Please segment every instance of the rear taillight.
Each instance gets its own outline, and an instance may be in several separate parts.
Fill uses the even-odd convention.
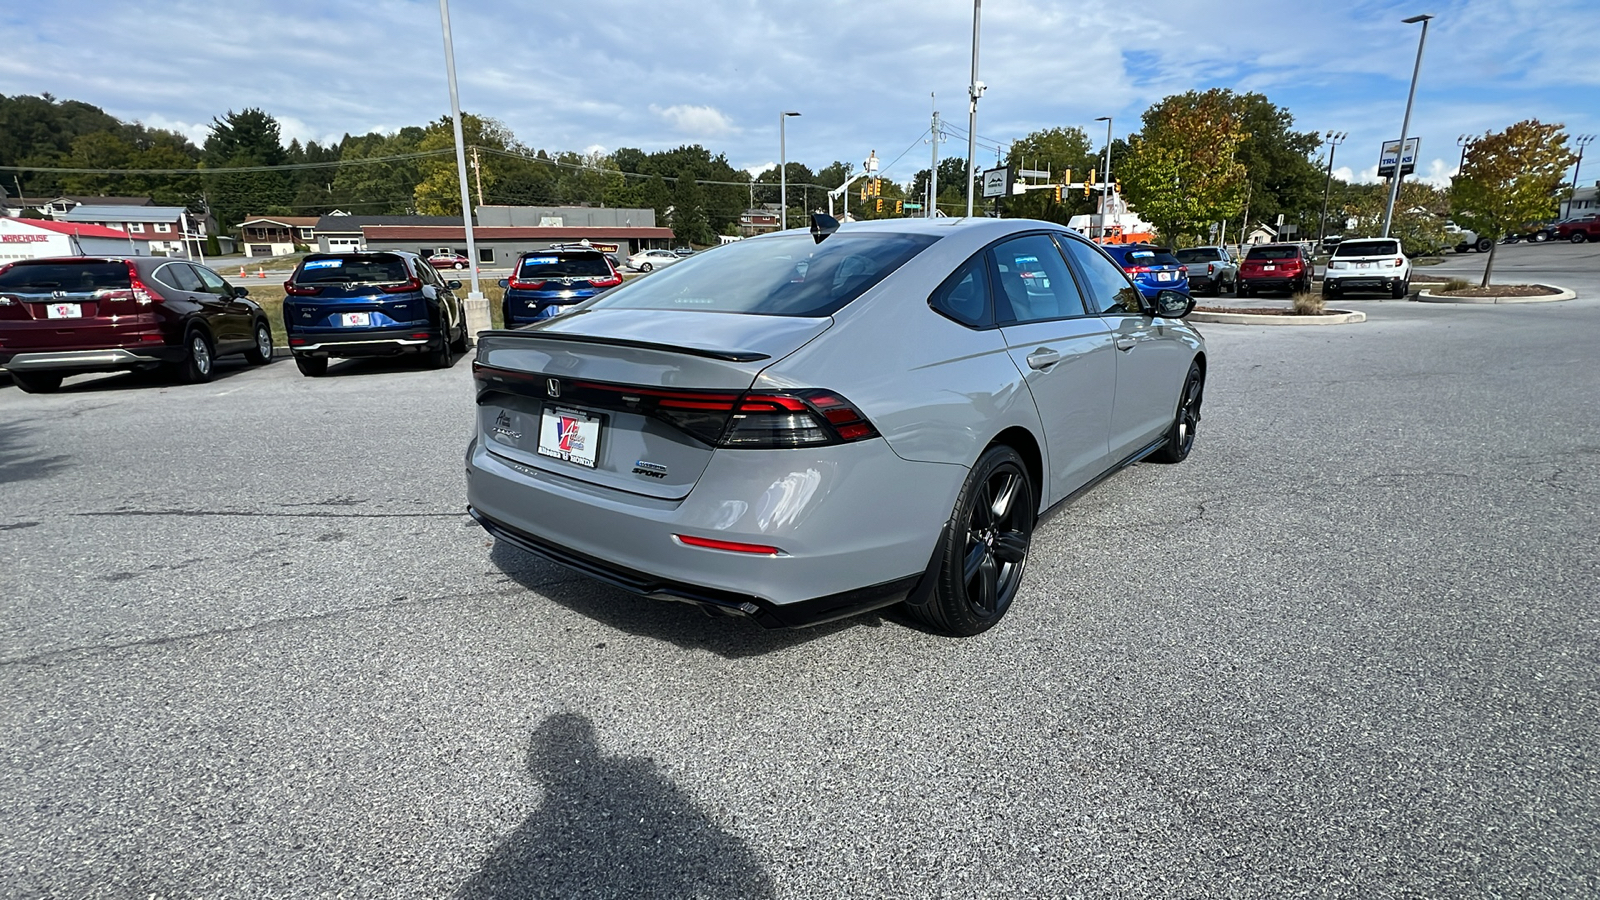
[[[782,552],[779,548],[773,546],[705,538],[674,533],[673,538],[684,545],[701,548],[759,555],[777,555]]]
[[[1124,272],[1131,274],[1141,274],[1150,272],[1150,268],[1145,266],[1138,266],[1128,267],[1124,266]]]
[[[1187,277],[1189,271],[1187,265],[1179,265],[1179,274],[1183,276]]]
[[[156,296],[140,279],[134,264],[130,260],[127,264],[130,286],[129,296],[141,304],[147,305],[156,301]],[[123,299],[114,297],[110,299]]]
[[[1403,266],[1405,262],[1405,258],[1396,258],[1393,263],[1394,267],[1399,267]]]
[[[286,294],[296,296],[308,296],[317,294],[321,289],[319,286],[307,286],[297,285],[292,279],[287,281],[283,285]]]
[[[399,293],[412,292],[420,290],[422,286],[420,279],[414,277],[402,283],[380,286],[380,290],[386,293]]]
[[[1215,263],[1207,263],[1207,274],[1211,275],[1215,273]]]
[[[609,276],[603,279],[595,280],[591,279],[591,285],[598,288],[607,288],[619,285],[624,281],[619,272],[612,271]]]
[[[513,278],[509,280],[509,287],[513,289],[528,290],[538,290],[544,288],[546,281],[526,281]]]

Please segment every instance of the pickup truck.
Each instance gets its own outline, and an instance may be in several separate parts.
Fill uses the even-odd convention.
[[[1489,252],[1492,246],[1492,240],[1487,237],[1479,236],[1476,232],[1462,228],[1452,223],[1447,223],[1444,227],[1446,232],[1452,235],[1456,241],[1454,248],[1456,253],[1464,253],[1474,249],[1480,252]]]
[[[1595,241],[1600,242],[1600,215],[1587,215],[1560,223],[1555,227],[1554,240],[1565,240],[1575,243],[1582,243],[1586,241]]]

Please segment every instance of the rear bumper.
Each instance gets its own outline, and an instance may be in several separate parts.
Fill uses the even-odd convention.
[[[1409,276],[1401,275],[1384,276],[1369,274],[1344,276],[1330,275],[1324,278],[1325,289],[1332,291],[1391,291],[1395,286],[1405,284]]]
[[[1298,275],[1291,277],[1262,277],[1254,276],[1246,278],[1242,277],[1237,280],[1236,285],[1253,290],[1292,291],[1294,287],[1302,282],[1302,276]]]
[[[289,336],[289,349],[296,354],[345,358],[383,356],[422,351],[437,346],[442,337],[430,327],[419,328],[388,329],[347,332],[330,332],[308,333],[301,331],[291,332]],[[414,336],[425,333],[429,336],[420,338]]]
[[[966,474],[965,467],[902,461],[880,440],[801,451],[718,451],[688,496],[676,501],[645,497],[524,466],[488,451],[475,439],[466,456],[470,513],[491,533],[527,551],[635,593],[748,616],[770,627],[793,627],[841,618],[902,600],[924,574]],[[751,554],[686,546],[672,537],[675,533],[779,547],[778,554]]]
[[[137,352],[124,348],[66,351],[28,351],[9,354],[0,351],[0,368],[23,372],[60,370],[83,371],[109,371],[182,361],[185,351],[183,347],[152,346],[139,348]]]

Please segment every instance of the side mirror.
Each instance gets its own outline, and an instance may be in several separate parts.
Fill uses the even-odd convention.
[[[497,283],[500,288],[505,289],[509,289],[509,279],[503,278],[499,279]]]
[[[463,285],[459,280],[451,280],[446,282],[446,286],[448,289],[453,291],[461,289]]]
[[[1190,295],[1172,290],[1160,290],[1151,303],[1153,315],[1165,318],[1179,319],[1188,315],[1194,307],[1195,302]]]
[[[232,287],[232,297],[239,299],[245,299],[249,297],[249,293],[248,289],[241,287]]]

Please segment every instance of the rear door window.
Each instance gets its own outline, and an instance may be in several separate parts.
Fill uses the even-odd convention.
[[[999,319],[1025,323],[1086,315],[1084,302],[1059,250],[1047,235],[1026,235],[1000,244],[992,249],[998,298],[1003,308],[998,314]]]
[[[31,294],[38,293],[48,294],[58,291],[70,293],[93,293],[100,290],[125,290],[131,287],[128,264],[122,261],[100,260],[88,260],[80,262],[18,263],[0,274],[0,291]]]
[[[1203,263],[1217,261],[1221,259],[1219,251],[1213,248],[1191,248],[1177,251],[1174,255],[1179,262],[1185,264]]]
[[[974,328],[981,328],[994,324],[987,268],[984,253],[979,253],[964,264],[941,285],[930,298],[929,303],[934,310],[959,323]]]
[[[170,263],[159,268],[155,274],[155,278],[163,284],[176,290],[192,293],[200,292],[204,289],[199,278],[187,263]]]
[[[1289,247],[1261,247],[1251,249],[1248,253],[1246,260],[1285,260],[1298,258],[1299,254],[1297,248]]]
[[[1399,251],[1398,242],[1391,240],[1359,240],[1342,242],[1337,248],[1333,255],[1339,257],[1359,257],[1397,255]]]
[[[375,255],[362,255],[311,258],[304,260],[294,279],[297,284],[383,284],[400,283],[410,280],[411,275],[402,257],[387,254]]]
[[[598,254],[571,254],[551,253],[525,256],[520,260],[517,278],[525,281],[558,278],[608,278],[612,273],[604,257]]]

